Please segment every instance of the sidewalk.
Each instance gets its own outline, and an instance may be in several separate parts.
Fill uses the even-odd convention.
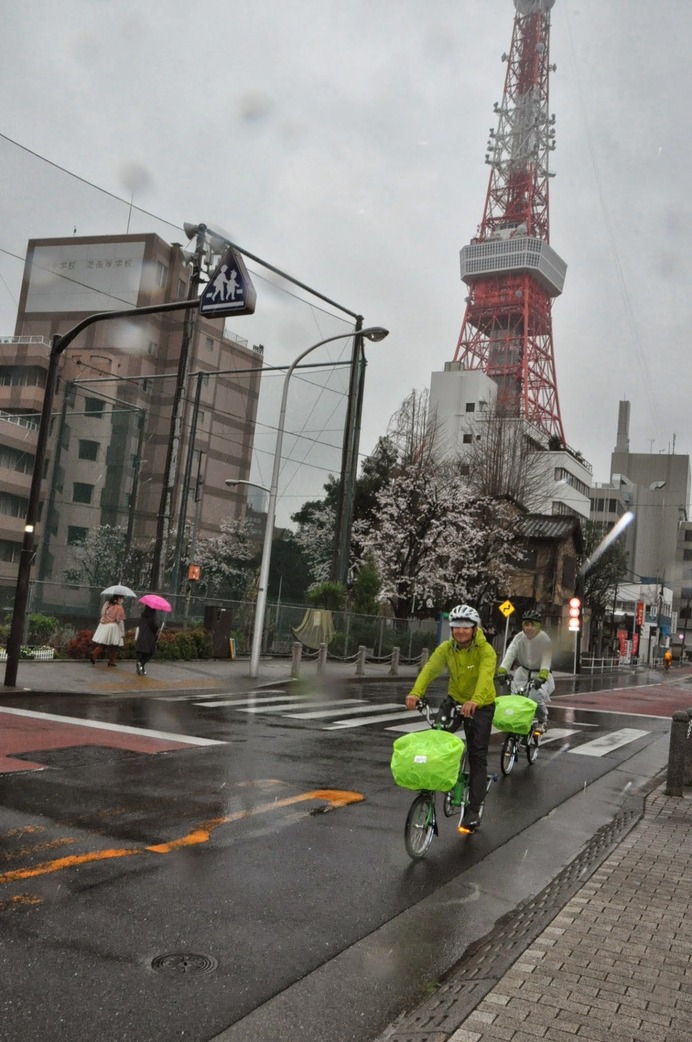
[[[502,921],[483,941],[471,948],[433,996],[397,1020],[376,1042],[528,1042],[535,1039],[639,1042],[688,1042],[692,1035],[692,916],[688,913],[692,888],[692,792],[681,798],[666,797],[661,784],[647,796],[643,815],[578,888],[562,908],[527,945]],[[514,922],[540,908],[544,894],[511,915]]]
[[[291,660],[284,658],[261,660],[257,679],[249,678],[249,658],[214,660],[168,661],[154,659],[148,664],[146,677],[139,677],[136,673],[134,660],[120,659],[115,669],[108,668],[104,660],[93,666],[86,660],[21,661],[19,665],[16,688],[0,687],[0,700],[10,698],[14,695],[90,693],[96,695],[141,695],[167,693],[242,693],[264,687],[296,683],[291,677]],[[302,659],[299,682],[309,685],[321,682],[357,680],[355,662],[328,661],[322,675],[317,672],[317,659]],[[364,680],[392,680],[389,663],[366,663]],[[416,665],[399,665],[398,679],[413,681],[419,671]]]

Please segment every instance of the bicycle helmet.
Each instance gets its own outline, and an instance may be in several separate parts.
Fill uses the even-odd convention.
[[[468,605],[458,605],[449,612],[449,620],[450,628],[459,627],[481,626],[481,621],[478,612],[472,607]]]
[[[542,617],[541,613],[537,610],[533,609],[529,609],[524,611],[522,615],[522,622],[529,622],[542,623]]]

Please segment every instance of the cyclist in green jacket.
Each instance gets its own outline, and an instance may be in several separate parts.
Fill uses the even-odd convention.
[[[470,804],[463,823],[474,829],[481,822],[479,813],[487,790],[487,758],[495,701],[494,679],[497,655],[480,628],[480,618],[477,611],[469,605],[457,605],[449,614],[451,638],[438,646],[419,674],[406,700],[406,708],[414,709],[432,681],[446,668],[449,674],[448,696],[441,704],[439,710],[440,718],[449,717],[453,704],[461,705],[461,717],[455,716],[449,729],[456,731],[463,721],[469,759],[470,781]]]

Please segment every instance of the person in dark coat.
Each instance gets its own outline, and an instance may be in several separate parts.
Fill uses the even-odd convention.
[[[142,611],[135,642],[136,662],[137,675],[146,675],[146,664],[154,654],[157,640],[160,631],[156,611],[149,606],[145,606]]]

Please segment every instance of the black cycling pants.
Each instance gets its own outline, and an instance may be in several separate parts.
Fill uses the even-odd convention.
[[[487,790],[487,758],[494,711],[494,704],[479,706],[471,717],[455,716],[450,727],[444,728],[453,732],[459,729],[463,720],[467,746],[470,777],[470,791],[469,810],[478,812],[484,801]],[[441,702],[439,713],[448,717],[451,709],[456,703],[450,696]]]

